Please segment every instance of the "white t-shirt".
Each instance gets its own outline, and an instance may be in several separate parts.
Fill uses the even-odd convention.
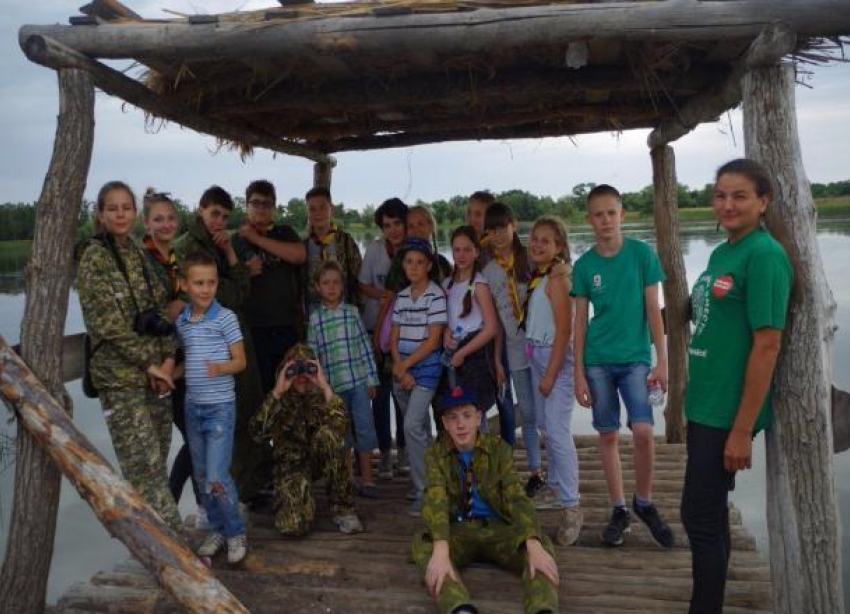
[[[451,283],[451,277],[444,280],[442,286],[447,296],[448,326],[454,338],[459,341],[471,334],[480,330],[483,326],[483,316],[475,294],[475,287],[479,284],[489,285],[485,277],[477,272],[474,277],[468,281]],[[462,317],[464,297],[470,288],[472,292],[472,306],[470,311],[466,316]]]
[[[392,263],[392,259],[387,252],[385,239],[381,238],[376,240],[368,245],[365,252],[358,277],[359,282],[373,286],[384,291],[386,277]],[[367,331],[372,332],[376,328],[379,309],[379,300],[367,296],[363,313],[363,322]]]

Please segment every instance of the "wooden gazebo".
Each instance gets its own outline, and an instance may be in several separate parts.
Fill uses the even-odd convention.
[[[280,6],[252,12],[146,20],[114,0],[94,0],[66,25],[21,27],[20,44],[28,58],[59,73],[60,114],[54,153],[41,197],[22,334],[21,355],[55,399],[62,399],[61,347],[70,276],[71,240],[92,152],[94,87],[143,109],[151,119],[171,121],[214,137],[248,155],[255,146],[315,161],[315,183],[329,185],[336,152],[410,146],[443,141],[545,137],[649,127],[659,254],[669,279],[664,284],[672,386],[666,417],[668,442],[681,442],[687,339],[687,289],[678,234],[674,156],[668,144],[743,101],[747,155],[765,163],[780,187],[767,223],[783,238],[795,264],[797,284],[776,381],[776,426],[768,437],[768,473],[773,603],[780,612],[842,612],[841,571],[830,441],[830,344],[834,304],[824,279],[814,235],[815,213],[801,161],[794,111],[795,66],[830,61],[850,31],[850,0],[693,0],[592,2],[516,0],[437,0],[316,4],[306,0],[280,0]],[[53,531],[58,476],[36,443],[40,443],[91,502],[108,528],[123,540],[142,512],[150,531],[131,530],[128,547],[183,604],[199,610],[226,601],[235,612],[239,606],[151,517],[139,500],[122,510],[104,503],[92,467],[104,461],[58,412],[57,402],[26,387],[9,351],[0,364],[3,393],[34,437],[19,437],[18,491],[0,593],[11,595],[17,612],[33,608],[32,594],[43,596]],[[32,555],[25,534],[48,527],[43,556]],[[102,60],[135,60],[139,68],[122,73]],[[166,541],[178,574],[160,563]],[[69,451],[68,440],[58,423],[80,444]],[[186,591],[201,582],[206,590]]]

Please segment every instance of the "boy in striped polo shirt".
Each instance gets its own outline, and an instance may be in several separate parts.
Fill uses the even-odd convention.
[[[177,331],[185,356],[184,364],[186,383],[185,420],[195,479],[201,491],[201,497],[212,531],[200,545],[197,554],[202,557],[212,557],[226,545],[228,563],[240,563],[246,555],[245,523],[240,513],[237,489],[230,472],[235,420],[235,385],[233,375],[244,370],[246,363],[243,339],[236,316],[232,311],[221,306],[215,299],[218,282],[216,263],[207,253],[197,252],[188,255],[181,264],[182,288],[189,298],[189,303],[177,319]]]
[[[355,306],[343,302],[344,286],[344,272],[338,262],[331,260],[322,263],[313,280],[322,302],[310,314],[307,338],[307,343],[316,353],[327,376],[332,389],[344,402],[350,417],[345,439],[347,449],[346,460],[349,473],[353,477],[350,449],[353,445],[357,453],[362,480],[358,492],[362,497],[377,498],[378,490],[373,478],[371,453],[378,445],[371,402],[374,397],[378,383],[377,371],[372,348],[358,310]]]

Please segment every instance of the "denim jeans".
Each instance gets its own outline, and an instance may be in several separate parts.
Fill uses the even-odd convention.
[[[425,483],[424,454],[431,441],[431,427],[429,407],[435,391],[416,384],[411,390],[404,390],[399,382],[395,381],[393,385],[394,395],[399,404],[404,420],[404,430],[410,467],[411,480],[418,499],[421,499]]]
[[[372,407],[376,434],[378,441],[378,446],[381,452],[388,452],[392,447],[392,437],[391,408],[395,411],[396,424],[395,432],[397,448],[405,448],[402,416],[397,403],[393,403],[393,386],[391,373],[379,366],[379,386],[375,397],[372,401]]]
[[[652,407],[648,398],[647,378],[650,368],[648,364],[641,362],[634,363],[594,365],[587,365],[585,369],[588,385],[592,399],[593,427],[599,433],[613,432],[620,430],[620,396],[626,408],[629,425],[639,423],[654,424]]]
[[[194,475],[201,492],[201,500],[213,529],[229,537],[245,533],[245,524],[239,512],[239,499],[236,487],[230,472],[236,410],[234,401],[211,404],[197,404],[187,399],[185,405],[185,420],[193,464]],[[222,487],[217,493],[212,487],[217,484]]]
[[[530,366],[525,368],[513,371],[510,374],[521,411],[522,427],[522,436],[525,444],[529,469],[535,471],[541,469],[541,457],[536,415],[534,388]]]
[[[378,446],[371,404],[368,394],[368,387],[364,384],[338,394],[348,410],[349,418],[349,423],[346,430],[345,443],[346,447],[353,447],[358,452],[370,452]]]
[[[570,348],[560,368],[549,396],[545,397],[539,392],[539,385],[545,373],[552,350],[552,346],[537,346],[529,344],[529,361],[531,369],[537,421],[538,427],[545,433],[548,458],[547,482],[557,494],[565,507],[575,507],[579,505],[579,473],[577,453],[571,430],[571,424],[574,402],[573,355]]]
[[[723,464],[724,451],[729,430],[688,422],[687,427],[687,465],[681,507],[681,517],[691,547],[693,586],[689,614],[720,614],[723,609],[725,586],[731,548],[728,506],[728,492],[734,489],[734,473],[727,472]]]

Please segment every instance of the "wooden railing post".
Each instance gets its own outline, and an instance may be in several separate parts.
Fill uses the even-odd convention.
[[[682,443],[684,439],[684,402],[687,377],[687,355],[690,333],[688,314],[688,291],[685,264],[680,240],[674,150],[669,146],[662,145],[651,150],[654,194],[654,218],[659,258],[667,277],[663,284],[667,338],[669,383],[665,414],[667,443]]]
[[[830,346],[834,331],[835,304],[826,280],[816,238],[816,212],[803,165],[797,130],[794,96],[795,72],[789,65],[752,69],[743,80],[744,128],[747,156],[764,164],[775,182],[775,195],[767,210],[767,225],[786,250],[794,266],[794,284],[782,346],[774,378],[774,425],[766,434],[767,466],[767,512],[775,612],[790,614],[803,612],[834,613],[844,612],[838,516],[835,493],[830,410],[831,386]]]
[[[334,156],[329,156],[327,161],[318,161],[314,163],[314,187],[322,187],[330,189],[333,169],[336,165],[336,160]]]
[[[94,88],[89,73],[75,69],[58,70],[59,112],[53,152],[36,209],[35,231],[31,257],[26,268],[26,303],[21,328],[21,354],[55,398],[63,401],[67,412],[71,412],[71,403],[64,389],[62,373],[62,348],[72,272],[73,241],[91,159],[94,127]],[[47,455],[24,429],[19,428],[17,437],[15,486],[8,542],[0,580],[3,611],[20,613],[43,612],[55,534],[56,516],[60,491],[60,474]]]

